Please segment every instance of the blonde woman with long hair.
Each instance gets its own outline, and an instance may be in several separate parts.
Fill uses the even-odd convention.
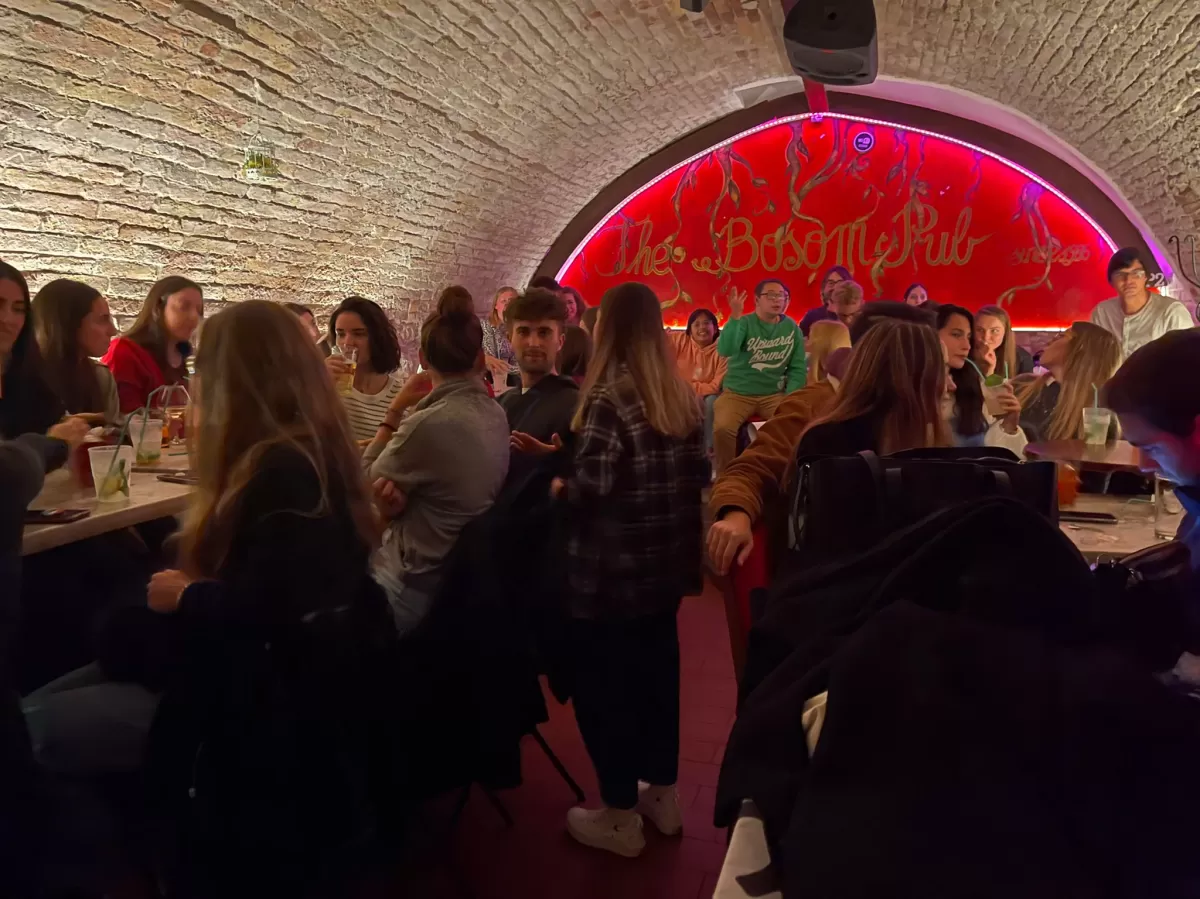
[[[847,326],[838,321],[820,321],[814,323],[810,330],[807,345],[808,375],[807,384],[814,384],[826,378],[825,361],[834,350],[851,347],[850,333]]]
[[[577,665],[574,699],[576,718],[599,779],[603,808],[569,810],[567,831],[579,842],[626,856],[636,856],[643,850],[642,814],[667,835],[679,834],[682,824],[675,789],[679,743],[679,654],[676,614],[682,598],[701,587],[701,489],[709,480],[699,399],[678,370],[667,341],[658,298],[646,284],[626,283],[609,290],[601,301],[593,356],[571,428],[576,432],[575,471],[568,480],[555,482],[556,493],[568,503],[569,612],[574,621],[572,652]],[[650,785],[639,793],[639,779]]]
[[[1075,322],[1048,344],[1042,352],[1041,363],[1046,370],[1045,374],[1023,376],[1014,383],[1016,395],[1022,404],[1021,424],[1030,440],[1058,440],[1083,438],[1082,409],[1094,403],[1096,394],[1115,373],[1123,360],[1120,341],[1105,328],[1086,322]]]
[[[936,331],[922,325],[893,319],[877,322],[855,347],[833,406],[807,428],[800,440],[796,455],[850,455],[869,450],[882,455],[919,447],[950,446],[952,441],[940,407],[948,384],[946,356]]]
[[[244,651],[271,643],[286,653],[290,637],[314,614],[338,608],[388,626],[387,605],[369,574],[369,560],[378,538],[377,522],[343,407],[318,353],[300,321],[283,306],[263,301],[243,301],[211,317],[196,358],[192,418],[188,432],[191,460],[198,484],[180,539],[179,569],[160,572],[149,580],[146,608],[118,618],[112,640],[128,658],[106,660],[132,671],[146,657],[170,660],[165,669],[141,684],[107,682],[97,666],[90,666],[42,689],[28,698],[26,713],[41,757],[53,767],[86,774],[137,769],[161,690],[169,697],[176,688],[185,704],[198,695],[228,698],[221,677]],[[228,712],[219,704],[209,714]]]

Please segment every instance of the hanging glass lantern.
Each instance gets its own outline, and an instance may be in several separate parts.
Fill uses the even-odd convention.
[[[281,176],[277,165],[274,146],[257,135],[247,145],[245,149],[245,158],[240,170],[243,178],[248,181],[257,182],[276,180]]]

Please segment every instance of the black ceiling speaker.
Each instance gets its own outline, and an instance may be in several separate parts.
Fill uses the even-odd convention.
[[[865,85],[875,81],[878,70],[877,31],[873,0],[798,0],[787,14],[783,33],[789,59],[796,73],[806,79],[827,85],[844,86]]]

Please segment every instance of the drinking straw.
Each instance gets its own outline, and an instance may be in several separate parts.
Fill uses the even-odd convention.
[[[1009,379],[1009,365],[1007,361],[1004,364],[1004,376],[1006,383]]]
[[[116,443],[118,450],[113,456],[103,479],[105,481],[111,476],[116,466],[120,453],[119,449],[123,444],[124,439],[129,433],[130,424],[140,413],[142,418],[142,429],[140,433],[144,433],[149,414],[149,410],[153,403],[155,396],[161,393],[165,395],[166,391],[174,388],[164,384],[150,393],[147,398],[146,403],[142,408],[136,410],[127,416],[118,435]]]
[[[1096,384],[1092,383],[1094,397],[1093,408],[1098,408],[1098,389]]]
[[[966,360],[976,371],[982,380],[986,379],[978,365],[968,356]]]

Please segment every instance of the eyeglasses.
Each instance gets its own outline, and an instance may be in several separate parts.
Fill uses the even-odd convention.
[[[765,291],[758,296],[765,299],[786,299],[788,295],[784,292],[772,291]]]
[[[1119,281],[1124,281],[1128,280],[1141,281],[1147,279],[1147,272],[1141,269],[1130,271],[1119,271],[1114,274],[1114,280]]]

